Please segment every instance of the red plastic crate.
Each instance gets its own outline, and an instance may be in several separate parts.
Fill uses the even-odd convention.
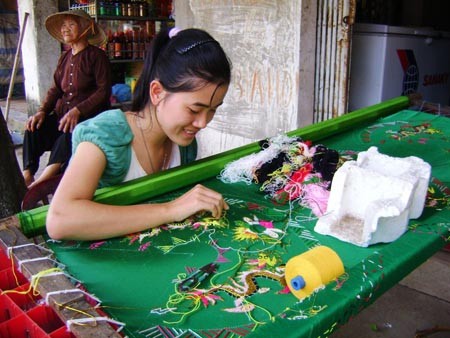
[[[6,294],[12,301],[22,309],[22,311],[28,311],[39,305],[38,302],[41,298],[40,296],[35,296],[32,291],[29,292],[24,294],[19,292],[26,291],[29,289],[29,283],[27,283],[13,290],[18,292],[10,292]]]
[[[59,338],[76,338],[73,334],[69,332],[64,324],[57,315],[52,308],[44,305],[39,305],[25,313],[8,295],[0,295],[0,338],[17,337],[21,337],[20,335],[26,334],[25,338],[34,337]],[[12,328],[13,325],[22,325],[27,331],[22,332]],[[21,320],[16,320],[19,316]]]
[[[0,271],[5,269],[13,267],[12,266],[11,258],[10,260],[1,250],[0,253]]]
[[[20,286],[25,284],[29,281],[19,272],[11,268],[9,268],[4,270],[0,271],[0,290],[4,290],[3,291],[15,289]],[[17,282],[16,280],[17,277]]]
[[[47,338],[48,336],[42,329],[27,316],[23,314],[10,320],[0,324],[0,337],[5,338]]]
[[[31,310],[26,314],[47,333],[50,333],[62,327],[65,327],[64,324],[53,310],[53,309],[47,306],[42,305]]]
[[[1,295],[0,298],[0,323],[6,322],[7,321],[22,314],[23,312],[18,305],[13,302],[9,297],[5,295]]]

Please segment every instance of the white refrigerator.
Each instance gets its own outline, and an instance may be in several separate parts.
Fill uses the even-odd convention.
[[[353,31],[350,75],[349,98],[349,111],[372,105],[397,96],[420,92],[424,101],[445,105],[450,105],[450,32],[443,32],[425,28],[416,28],[370,24],[356,24]]]

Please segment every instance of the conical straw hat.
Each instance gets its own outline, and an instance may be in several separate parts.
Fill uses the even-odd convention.
[[[85,32],[83,31],[88,30],[87,34],[88,40],[90,44],[99,46],[106,42],[106,35],[102,29],[100,28],[89,14],[83,10],[78,9],[74,9],[53,14],[47,17],[45,24],[46,28],[51,35],[60,42],[64,44],[64,40],[61,33],[61,27],[65,18],[69,15],[74,16],[81,18],[81,22],[80,33]]]

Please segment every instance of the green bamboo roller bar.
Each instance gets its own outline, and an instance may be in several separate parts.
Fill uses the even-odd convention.
[[[113,205],[129,205],[139,203],[159,195],[190,185],[200,182],[219,174],[226,164],[260,150],[258,142],[254,142],[228,151],[205,158],[186,165],[124,183],[116,186],[98,189],[93,197],[96,202]],[[367,123],[409,107],[409,99],[405,96],[400,96],[374,105],[357,110],[339,117],[297,129],[286,133],[290,137],[297,136],[315,142],[338,133],[351,129],[360,124]],[[44,233],[48,206],[43,206],[27,211],[21,212],[17,214],[22,231],[26,236],[31,237]]]

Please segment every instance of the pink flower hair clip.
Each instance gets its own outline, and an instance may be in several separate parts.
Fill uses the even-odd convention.
[[[169,38],[171,38],[171,39],[177,35],[182,29],[178,27],[173,27],[169,32]]]

